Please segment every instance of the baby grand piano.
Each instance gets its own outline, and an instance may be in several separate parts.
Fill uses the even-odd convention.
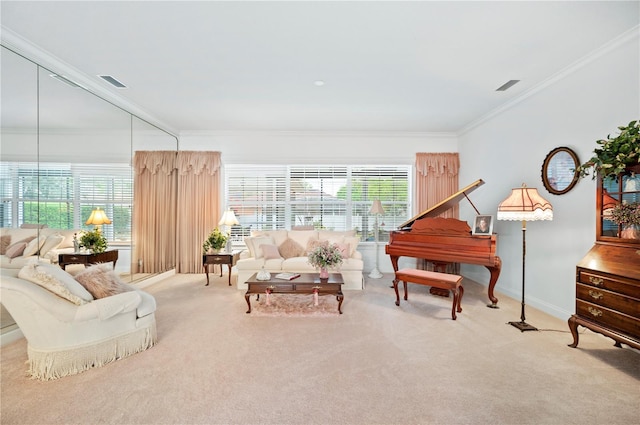
[[[399,230],[391,231],[389,241],[384,250],[390,257],[394,270],[398,272],[398,258],[402,256],[417,258],[421,258],[433,263],[436,271],[443,272],[447,264],[454,263],[476,264],[485,266],[490,271],[490,280],[488,288],[488,296],[491,302],[487,307],[496,308],[498,300],[493,292],[501,270],[501,260],[496,254],[497,235],[471,235],[471,229],[467,223],[458,219],[436,217],[459,203],[461,199],[465,198],[475,207],[466,195],[485,183],[480,179],[399,226]]]

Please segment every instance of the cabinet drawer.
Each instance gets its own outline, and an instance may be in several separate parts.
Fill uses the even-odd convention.
[[[622,278],[618,278],[612,277],[588,270],[578,269],[577,274],[577,282],[594,287],[607,290],[640,299],[640,285],[636,282]]]
[[[614,311],[605,307],[578,299],[576,302],[576,314],[586,319],[617,330],[640,339],[640,319],[632,317],[628,315]]]
[[[251,293],[257,293],[266,292],[268,288],[272,293],[287,292],[291,293],[294,289],[294,285],[290,283],[282,283],[266,282],[264,283],[250,283],[249,286]]]
[[[335,294],[341,290],[341,284],[329,283],[325,283],[319,282],[321,283],[305,284],[296,284],[296,291],[301,292],[313,293],[317,287],[318,289],[318,293],[321,294],[327,293],[331,294]]]
[[[576,288],[576,297],[581,300],[611,309],[631,316],[636,318],[640,318],[640,300],[622,295],[599,288],[593,286],[577,283]]]

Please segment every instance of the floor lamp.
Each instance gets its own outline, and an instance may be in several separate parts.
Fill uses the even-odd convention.
[[[378,252],[379,230],[379,216],[385,213],[380,200],[375,200],[372,205],[369,213],[375,216],[374,230],[375,228],[375,267],[368,276],[371,278],[378,279],[383,277],[382,273],[378,270]]]
[[[497,220],[518,220],[522,222],[522,286],[521,319],[519,322],[508,322],[513,326],[523,331],[538,330],[533,326],[526,323],[525,312],[525,284],[526,226],[526,221],[549,220],[553,220],[553,212],[551,204],[539,195],[537,189],[533,188],[529,188],[523,183],[522,187],[513,189],[510,195],[498,205]]]
[[[226,226],[226,230],[227,232],[228,238],[226,246],[226,252],[231,254],[232,250],[231,230],[231,226],[240,224],[236,217],[233,211],[230,208],[224,212],[222,217],[218,224],[219,226],[224,225]]]

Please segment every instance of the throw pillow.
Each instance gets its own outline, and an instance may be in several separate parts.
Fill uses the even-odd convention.
[[[97,299],[103,298],[125,292],[135,290],[131,286],[121,281],[108,264],[97,264],[89,267],[75,275],[75,279],[90,293]]]
[[[358,236],[354,236],[356,237],[345,237],[343,243],[348,244],[349,244],[350,248],[350,252],[349,257],[353,257],[354,254],[356,250],[360,240]]]
[[[251,241],[253,244],[253,248],[254,258],[258,259],[263,257],[263,255],[262,251],[259,246],[263,244],[274,245],[274,241],[273,238],[269,237],[254,237],[252,241]]]
[[[0,255],[5,255],[7,250],[11,243],[11,235],[3,235],[1,236],[0,237]]]
[[[267,260],[272,259],[282,259],[282,257],[279,252],[277,246],[269,244],[261,244],[260,248],[262,252],[262,256]]]
[[[76,294],[86,292],[85,298],[93,299],[71,276],[58,267],[53,266],[66,275],[58,274],[52,269],[47,267],[43,264],[34,261],[19,270],[18,277],[36,284],[60,297],[78,305],[86,304],[87,300]]]
[[[9,246],[6,251],[5,256],[11,259],[15,258],[22,255],[26,246],[27,246],[27,242],[19,241]]]
[[[65,237],[59,234],[55,234],[53,235],[47,236],[40,250],[40,255],[43,256],[47,254],[51,250],[58,248],[63,241]]]
[[[24,251],[22,255],[26,257],[36,255],[44,243],[46,239],[46,237],[42,235],[40,235],[29,242],[25,248]]]
[[[329,242],[326,240],[310,239],[307,244],[305,255],[309,255],[314,249],[320,246],[328,246]]]
[[[304,248],[297,243],[293,240],[288,238],[278,247],[279,252],[281,256],[285,259],[303,256],[304,254]]]
[[[340,251],[342,255],[343,259],[345,259],[350,258],[351,254],[350,248],[350,244],[346,243],[336,243],[336,245]]]

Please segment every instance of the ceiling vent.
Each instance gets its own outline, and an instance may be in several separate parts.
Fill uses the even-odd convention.
[[[120,89],[127,88],[126,86],[115,78],[109,75],[97,75],[101,78],[107,82],[115,87]]]
[[[510,80],[504,84],[495,90],[498,91],[505,91],[520,81],[521,80]]]
[[[82,88],[81,86],[75,83],[67,78],[62,76],[58,74],[49,74],[49,76],[70,86],[76,88]]]

